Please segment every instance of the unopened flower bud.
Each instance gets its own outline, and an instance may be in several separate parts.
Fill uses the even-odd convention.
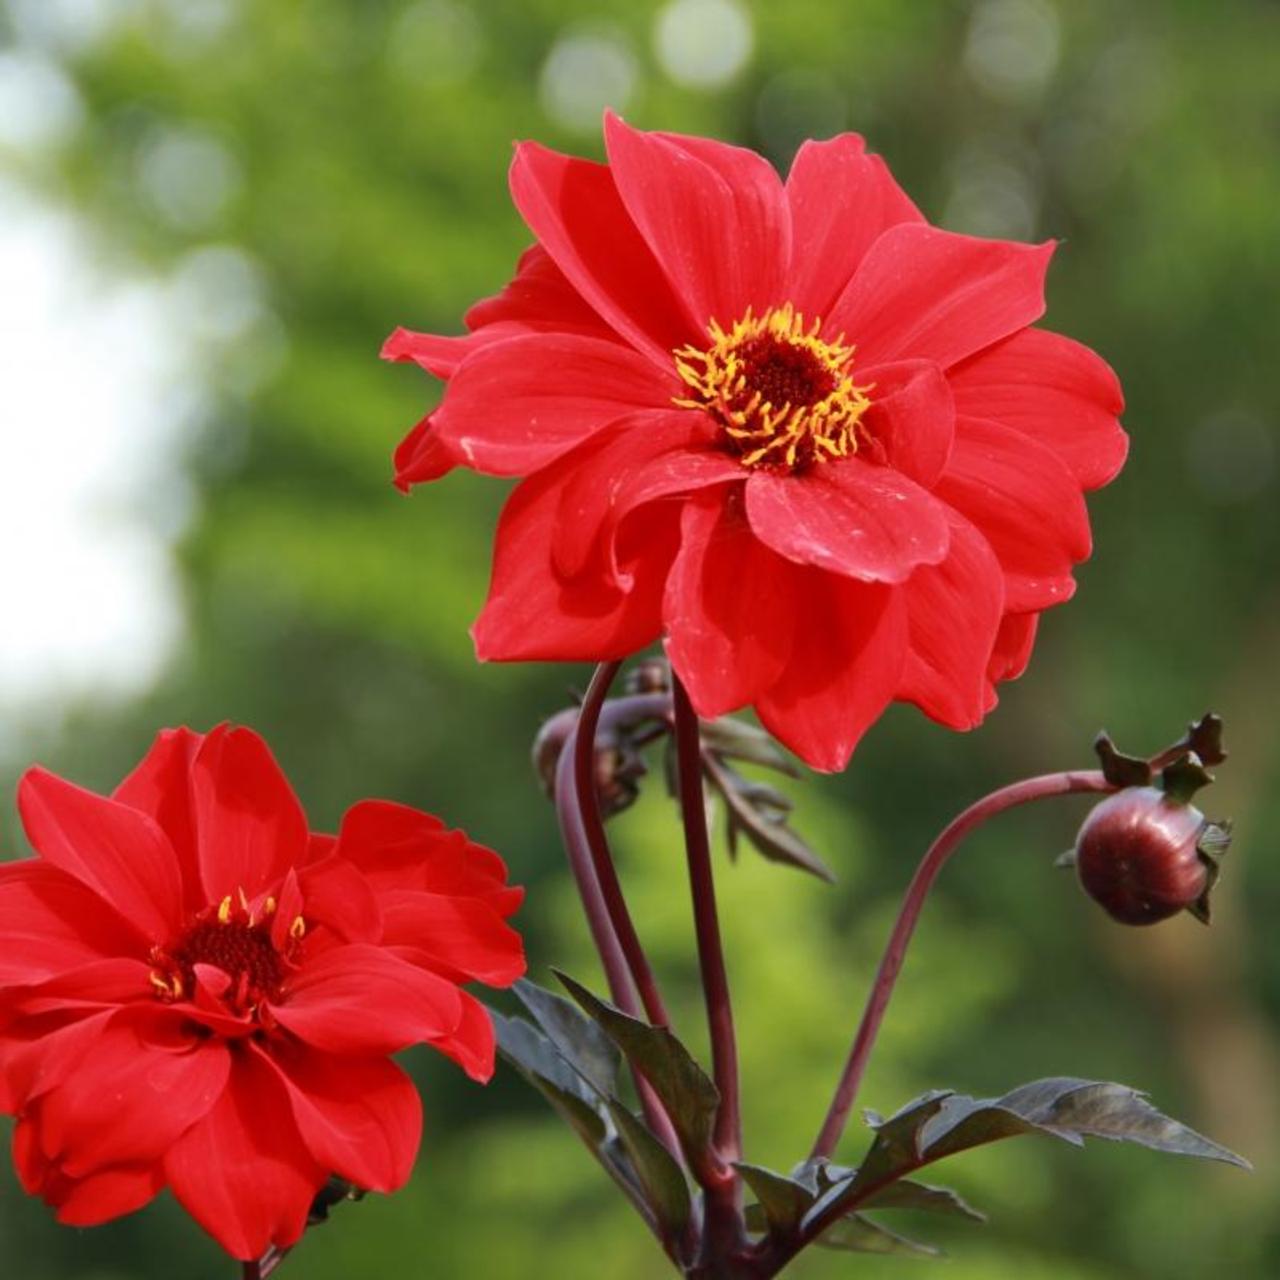
[[[1229,826],[1209,822],[1199,810],[1181,798],[1153,786],[1127,787],[1099,803],[1087,817],[1077,837],[1074,862],[1084,890],[1118,922],[1148,926],[1186,909],[1207,922],[1208,892],[1217,876],[1217,862],[1229,842]]]

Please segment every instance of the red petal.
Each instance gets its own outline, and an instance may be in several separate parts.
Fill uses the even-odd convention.
[[[955,408],[948,380],[936,363],[925,360],[908,360],[856,370],[860,385],[870,385],[871,406],[863,420],[875,443],[882,448],[888,464],[926,488],[931,488],[945,467],[951,449],[954,432]]]
[[[382,900],[385,922],[384,942],[389,945],[415,946],[429,962],[429,967],[454,981],[479,981],[495,987],[506,987],[524,974],[526,967],[521,936],[504,922],[496,908],[475,898],[402,890],[385,893]]]
[[[903,592],[895,588],[860,583],[811,569],[797,584],[795,595],[796,644],[790,662],[781,680],[756,703],[762,723],[779,740],[817,770],[834,771],[844,768],[860,738],[891,701],[901,678],[908,642],[907,619]]]
[[[432,481],[441,477],[458,465],[460,460],[455,453],[433,428],[434,413],[429,413],[417,423],[396,449],[393,456],[395,475],[394,484],[403,492],[408,492],[413,485]]]
[[[131,806],[91,793],[37,767],[26,772],[19,786],[19,807],[27,836],[46,862],[65,871],[95,891],[154,942],[166,941],[179,925],[182,917],[182,884],[174,851],[156,822]]]
[[[82,1179],[69,1179],[52,1202],[57,1206],[57,1221],[65,1226],[92,1227],[139,1210],[158,1195],[164,1184],[162,1169],[156,1163],[147,1165],[115,1167],[101,1171]]]
[[[1127,455],[1128,438],[1116,419],[1124,407],[1122,391],[1113,371],[1096,353],[1068,338],[1042,329],[1026,329],[975,355],[949,372],[958,409],[967,415],[996,420],[1034,437],[1061,457],[1086,491],[1106,484],[1118,473]]]
[[[408,1180],[418,1151],[422,1126],[422,1105],[412,1081],[400,1068],[387,1059],[337,1057],[310,1051],[283,1041],[273,1046],[267,1060],[277,1069],[288,1094],[292,1114],[302,1138],[318,1165],[361,1188],[387,1193],[396,1191]]]
[[[31,1030],[21,1027],[15,1033],[11,1028],[0,1042],[0,1076],[4,1077],[0,1095],[6,1112],[22,1111],[43,1094],[63,1081],[67,1075],[81,1068],[91,1052],[93,1046],[120,1011],[116,1009],[106,1009],[77,1020],[48,1028],[38,1019]]]
[[[605,136],[613,177],[624,203],[697,331],[702,332],[713,318],[728,326],[751,306],[758,313],[784,300],[785,275],[791,248],[790,214],[780,179],[770,164],[754,152],[707,139],[637,131],[609,112],[605,119]]]
[[[647,359],[621,343],[570,334],[539,334],[514,337],[489,345],[468,359],[451,380],[441,407],[433,414],[433,429],[442,446],[479,471],[497,475],[521,475],[544,466],[630,410],[667,405],[681,390],[671,362],[665,376]]]
[[[662,272],[624,207],[608,167],[561,154],[529,141],[518,146],[509,177],[512,197],[523,218],[573,287],[615,331],[664,369],[671,368],[671,351],[696,336],[666,284]]]
[[[502,914],[511,914],[500,905],[514,891],[506,885],[507,868],[498,854],[469,840],[463,832],[446,828],[438,818],[407,806],[387,801],[367,800],[352,806],[343,817],[338,853],[353,863],[376,889],[396,891],[407,888],[478,897],[496,906]]]
[[[574,288],[543,247],[535,244],[524,251],[519,260],[515,277],[499,294],[479,301],[468,310],[463,320],[469,329],[476,330],[499,323],[535,329],[551,329],[589,333],[599,337],[611,337],[612,333],[599,316]]]
[[[453,1033],[431,1040],[432,1047],[459,1064],[470,1078],[486,1084],[492,1077],[495,1067],[495,1036],[492,1021],[488,1011],[481,1003],[465,992],[460,992],[462,1007],[462,1019]]]
[[[553,552],[560,530],[559,512],[565,476],[557,464],[523,481],[512,493],[499,521],[488,602],[471,630],[479,660],[599,660],[626,657],[654,642],[661,630],[661,590],[676,547],[675,513],[662,510],[659,504],[631,516],[615,540],[614,557],[620,572],[604,568],[567,580],[554,571]],[[630,578],[630,591],[617,584],[621,575]]]
[[[43,1096],[40,1115],[40,1136],[43,1152],[71,1177],[81,1177],[110,1165],[148,1163],[160,1157],[179,1136],[211,1110],[227,1085],[231,1056],[224,1042],[161,1031],[155,1020],[117,1017],[94,1040],[86,1060]]]
[[[1006,614],[999,628],[990,661],[988,676],[992,682],[1015,679],[1023,674],[1029,662],[1034,645],[1039,619],[1039,613]]]
[[[204,737],[184,727],[161,730],[141,762],[113,793],[113,799],[140,810],[155,820],[167,836],[177,858],[182,877],[186,908],[193,910],[205,905],[199,873],[191,799],[190,779],[193,760]]]
[[[1091,549],[1088,518],[1079,486],[1062,462],[1049,450],[1021,432],[991,421],[960,416],[957,420],[957,435],[947,470],[935,489],[935,495],[965,515],[990,542],[1006,573],[1006,608],[1013,612],[1037,610],[1067,599],[1075,588],[1070,575],[1073,563],[1086,559]]]
[[[881,157],[865,154],[863,138],[849,133],[824,141],[805,141],[796,153],[785,185],[793,226],[792,258],[786,295],[806,317],[825,317],[873,242],[888,228],[901,222],[924,222],[921,214],[893,178]]]
[[[347,942],[378,942],[382,936],[383,922],[381,909],[376,896],[368,881],[353,864],[341,857],[331,856],[319,862],[310,864],[298,874],[307,925],[325,925],[338,937]]]
[[[791,653],[794,631],[794,566],[761,543],[749,528],[740,498],[727,500],[722,493],[695,494],[684,506],[680,549],[667,582],[664,604],[667,652],[701,717],[714,718],[751,702],[780,677]]]
[[[106,957],[147,955],[150,941],[116,913],[96,892],[66,872],[35,858],[0,866],[0,935],[6,943],[0,953],[0,985],[34,983]]]
[[[746,511],[755,535],[787,559],[865,581],[902,582],[917,565],[939,563],[947,552],[949,530],[944,508],[932,496],[898,471],[854,457],[815,466],[807,472],[781,475],[757,470],[746,485]]]
[[[1034,322],[1044,311],[1043,282],[1053,243],[1037,246],[958,235],[925,225],[904,223],[885,232],[872,246],[827,319],[825,331],[843,331],[857,346],[857,360],[866,365],[910,357],[926,358],[946,367]]]
[[[313,1197],[326,1180],[328,1172],[311,1157],[292,1118],[286,1089],[277,1074],[251,1043],[237,1056],[229,1083],[217,1105],[174,1144],[165,1157],[165,1171],[174,1196],[209,1234],[236,1259],[256,1260],[272,1245],[289,1248],[301,1237]]]
[[[493,326],[480,333],[470,333],[462,335],[440,335],[397,327],[385,341],[380,352],[381,359],[399,362],[414,362],[437,379],[449,380],[466,358],[491,343],[524,333],[524,326],[506,324]]]
[[[201,873],[207,901],[217,903],[230,894],[235,899],[241,890],[251,899],[277,886],[289,867],[304,860],[308,843],[307,821],[296,796],[263,740],[249,729],[221,726],[209,733],[194,762],[193,783]]]
[[[980,724],[988,707],[987,667],[1002,615],[1004,594],[1002,569],[989,544],[969,522],[952,512],[950,549],[947,558],[938,565],[917,569],[903,588],[907,605],[910,651],[898,696],[913,703],[938,722],[962,731]]]
[[[279,1022],[309,1044],[331,1052],[358,1055],[380,1055],[396,1052],[408,1046],[454,1032],[461,1016],[459,993],[452,983],[403,961],[384,948],[365,944],[351,944],[330,949],[311,959],[290,979],[283,1000],[271,1008]]]
[[[565,459],[557,474],[564,477],[553,550],[555,569],[567,579],[585,571],[592,561],[606,558],[612,576],[618,576],[613,537],[627,514],[644,504],[711,485],[742,481],[746,473],[738,461],[717,445],[718,431],[705,414],[684,410],[669,410],[633,415],[620,421]]]

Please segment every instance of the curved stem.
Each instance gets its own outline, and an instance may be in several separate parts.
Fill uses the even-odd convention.
[[[656,1026],[669,1026],[670,1021],[655,979],[627,906],[611,855],[599,808],[596,786],[596,733],[602,707],[610,687],[622,664],[616,661],[599,664],[593,676],[581,708],[572,754],[577,797],[584,832],[604,904],[648,1020]]]
[[[260,1266],[258,1260],[246,1261],[242,1263],[242,1280],[260,1280],[261,1274]]]
[[[594,945],[600,958],[613,1003],[633,1018],[642,1015],[628,967],[606,905],[584,830],[573,767],[578,729],[573,729],[566,742],[557,768],[555,792],[556,809],[563,841]],[[683,1156],[671,1121],[649,1083],[638,1073],[633,1073],[636,1090],[649,1126],[677,1161],[683,1163]]]
[[[941,869],[968,834],[999,813],[1016,806],[1052,796],[1085,792],[1109,792],[1118,789],[1098,771],[1067,771],[1030,778],[994,791],[962,812],[939,835],[923,857],[911,881],[875,977],[864,1012],[834,1096],[811,1153],[811,1159],[831,1157],[845,1127],[863,1075],[925,900]]]

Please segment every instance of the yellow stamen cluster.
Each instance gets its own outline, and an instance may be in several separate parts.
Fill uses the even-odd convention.
[[[755,317],[750,309],[726,331],[713,319],[708,326],[709,347],[684,346],[673,353],[678,374],[694,395],[674,398],[677,405],[712,412],[744,465],[794,470],[816,463],[847,457],[857,452],[871,386],[856,386],[850,372],[854,349],[842,333],[832,342],[819,337],[821,320],[808,322],[789,302]]]
[[[213,909],[198,916],[172,951],[158,946],[151,949],[149,981],[159,998],[167,1002],[191,997],[191,972],[194,964],[200,961],[222,964],[231,963],[238,970],[242,964],[254,965],[254,948],[260,948],[263,957],[278,955],[270,940],[266,925],[278,909],[276,898],[269,896],[263,901],[261,911],[256,913],[241,887],[235,896],[228,895]],[[288,963],[296,946],[306,934],[305,919],[299,914],[290,922],[283,960]],[[239,987],[233,998],[242,1001],[250,994],[250,971],[244,968],[239,975]],[[268,972],[275,967],[276,960],[267,959]],[[258,959],[259,972],[263,961]]]

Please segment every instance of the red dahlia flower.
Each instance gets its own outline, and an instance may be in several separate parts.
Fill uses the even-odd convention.
[[[1031,326],[1044,311],[1043,279],[1052,248],[956,235],[931,226],[854,134],[802,146],[785,183],[758,154],[707,139],[636,131],[612,115],[606,121],[607,166],[520,144],[511,170],[512,198],[537,239],[504,292],[471,308],[464,338],[396,331],[383,354],[415,361],[448,384],[442,403],[397,450],[397,482],[403,489],[462,464],[487,474],[524,476],[499,521],[491,595],[473,631],[480,658],[599,660],[627,655],[661,638],[699,713],[709,718],[750,703],[773,733],[817,768],[838,769],[890,700],[907,700],[953,728],[973,727],[995,703],[994,684],[1025,669],[1040,611],[1072,595],[1072,566],[1090,554],[1090,530],[1081,492],[1111,480],[1126,456],[1118,381],[1100,357],[1069,339]]]
[[[56,1206],[61,1222],[93,1225],[141,1207],[166,1186],[222,1247],[245,1261],[298,1241],[315,1194],[333,1173],[363,1188],[391,1192],[409,1176],[420,1138],[422,1109],[411,1081],[387,1056],[420,1041],[439,1049],[480,1081],[493,1073],[494,1038],[488,1013],[459,983],[511,984],[525,969],[520,938],[504,921],[521,902],[500,858],[427,815],[399,805],[366,800],[347,811],[338,837],[310,833],[299,802],[261,739],[248,730],[220,727],[204,737],[184,729],[166,731],[110,799],[92,794],[37,768],[27,773],[18,792],[22,820],[39,857],[0,866],[0,1110],[16,1115],[13,1154],[22,1185]]]

